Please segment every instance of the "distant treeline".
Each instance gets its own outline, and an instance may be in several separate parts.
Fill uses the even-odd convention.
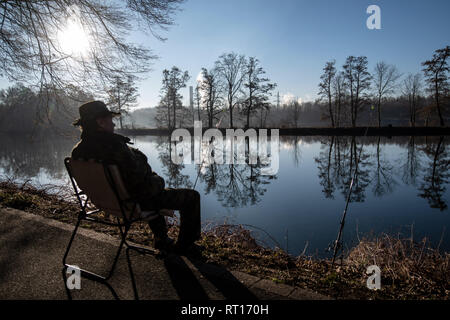
[[[281,103],[278,93],[276,103],[269,101],[277,85],[268,78],[257,57],[247,57],[233,52],[222,54],[210,69],[204,68],[196,81],[197,86],[192,88],[190,106],[183,106],[180,89],[185,87],[191,75],[175,66],[162,72],[161,100],[156,108],[140,109],[133,112],[138,95],[134,77],[116,78],[114,85],[104,92],[104,99],[111,108],[122,113],[118,121],[120,129],[150,128],[169,129],[192,127],[195,120],[202,120],[203,127],[238,128],[268,128],[333,127],[331,128],[377,126],[409,126],[413,127],[446,126],[450,119],[450,91],[448,82],[450,46],[436,50],[431,59],[421,63],[423,74],[410,74],[403,76],[394,65],[378,61],[373,71],[369,73],[367,57],[348,56],[341,69],[337,69],[335,60],[326,62],[319,84],[319,99],[313,102],[303,102],[299,99],[293,98]],[[38,92],[19,84],[9,88],[0,91],[0,132],[31,132],[51,129],[66,132],[75,132],[71,124],[78,115],[78,106],[93,98],[72,85],[62,89],[47,88]]]
[[[44,103],[39,95],[30,89],[18,84],[7,89],[0,91],[0,132],[23,132],[30,133],[49,130],[77,135],[78,131],[72,126],[72,122],[78,117],[78,108],[81,102],[66,95],[64,103],[61,102],[61,94],[58,99],[50,99],[48,113],[42,105]],[[327,104],[319,101],[299,103],[294,102],[279,105],[281,106],[272,105],[263,118],[260,113],[252,114],[249,119],[250,127],[264,128],[330,127],[330,119],[326,116]],[[404,96],[385,99],[383,113],[383,126],[410,126],[408,98]],[[140,129],[161,127],[156,119],[157,109],[152,108],[134,110],[124,117],[122,126],[126,129]],[[425,106],[432,104],[432,97],[420,97],[417,104],[422,107],[417,113],[416,126],[439,126],[439,120],[437,112],[429,112]],[[358,127],[369,125],[377,126],[377,115],[374,109],[368,104],[362,108],[356,123]],[[244,128],[246,125],[247,117],[241,117],[238,107],[234,112],[234,126]],[[183,119],[183,127],[192,127],[193,117],[185,106],[186,115]],[[228,113],[224,111],[219,119],[221,129],[229,126]],[[209,123],[205,110],[200,110],[200,116],[203,122],[203,127],[207,128]],[[348,118],[343,117],[339,126],[348,127],[352,124]],[[444,108],[444,121],[449,122],[450,118],[449,108]],[[88,97],[83,102],[92,99]],[[195,121],[198,114],[196,111]]]
[[[82,102],[93,99],[70,86],[67,91],[63,92],[60,90],[51,92],[39,93],[21,84],[16,84],[6,89],[0,90],[0,133],[26,133],[30,134],[46,132],[55,132],[72,135],[77,133],[77,129],[71,124],[78,116],[78,107]]]
[[[258,59],[231,52],[222,54],[209,69],[204,67],[196,81],[197,85],[192,91],[193,97],[189,107],[181,105],[182,97],[180,89],[185,87],[190,77],[187,71],[183,71],[175,66],[170,70],[164,70],[161,91],[161,100],[157,108],[156,123],[159,128],[174,128],[191,126],[195,120],[202,120],[204,127],[281,127],[288,128],[306,126],[352,127],[374,125],[379,127],[388,125],[403,126],[444,126],[448,123],[449,111],[448,58],[450,54],[450,46],[435,51],[432,58],[421,63],[423,73],[402,75],[395,66],[382,61],[377,62],[373,71],[368,69],[368,59],[364,56],[348,56],[340,69],[336,68],[336,60],[326,62],[319,84],[319,98],[314,102],[303,103],[300,99],[291,98],[288,102],[280,103],[279,92],[276,103],[270,102],[270,97],[277,85],[270,80]]]

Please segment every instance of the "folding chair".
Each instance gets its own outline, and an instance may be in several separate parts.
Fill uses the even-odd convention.
[[[142,252],[148,252],[149,250],[129,244],[126,239],[129,230],[132,224],[138,221],[149,221],[156,218],[161,215],[166,216],[173,216],[173,210],[163,209],[152,211],[142,211],[138,202],[129,195],[125,187],[118,168],[116,165],[108,165],[92,160],[87,161],[83,160],[75,160],[67,157],[64,162],[78,201],[81,209],[79,213],[77,222],[63,258],[63,276],[66,280],[66,271],[68,267],[75,267],[66,263],[67,257],[80,224],[84,220],[118,227],[120,231],[121,241],[110,270],[106,276],[102,276],[90,271],[84,269],[80,269],[80,276],[106,284],[116,298],[117,297],[114,291],[107,282],[112,276],[122,249],[124,244],[127,246],[127,256],[128,260],[128,249],[133,249]],[[116,217],[117,223],[110,222],[97,216],[102,211],[108,214]],[[131,266],[129,266],[136,298],[137,298],[137,293],[132,273]],[[97,207],[93,210],[88,210],[88,203],[89,201]],[[66,291],[70,300],[71,298],[70,290],[66,287]]]

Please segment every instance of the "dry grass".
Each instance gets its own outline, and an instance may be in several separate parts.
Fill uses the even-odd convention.
[[[344,262],[346,268],[353,272],[362,272],[366,270],[367,266],[376,265],[380,267],[382,276],[382,287],[390,287],[396,298],[411,298],[422,295],[423,297],[432,298],[449,297],[450,291],[450,253],[440,253],[438,248],[432,248],[425,237],[419,244],[409,239],[396,238],[385,234],[375,238],[361,240],[357,246],[351,250]]]

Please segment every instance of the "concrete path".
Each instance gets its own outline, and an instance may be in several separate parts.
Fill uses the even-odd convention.
[[[62,272],[62,258],[74,227],[70,225],[10,208],[0,208],[0,299],[27,299],[63,300],[67,298]],[[320,300],[328,298],[310,291],[279,284],[243,273],[228,270],[224,268],[202,263],[185,257],[173,255],[162,260],[152,255],[145,255],[130,250],[131,264],[140,300],[183,300],[198,301],[232,299],[249,300]],[[113,260],[119,241],[113,237],[86,229],[80,228],[67,262],[95,272],[104,275]],[[82,300],[114,299],[113,290],[120,299],[134,299],[134,293],[126,256],[123,249],[115,273],[109,281],[111,291],[106,285],[82,278],[80,290],[71,290],[73,299]]]

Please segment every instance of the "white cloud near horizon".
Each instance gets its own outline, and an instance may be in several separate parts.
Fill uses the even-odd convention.
[[[302,104],[303,101],[302,98],[298,97],[291,93],[287,93],[282,95],[281,102],[283,104],[289,104],[295,101],[296,101],[300,104]]]

